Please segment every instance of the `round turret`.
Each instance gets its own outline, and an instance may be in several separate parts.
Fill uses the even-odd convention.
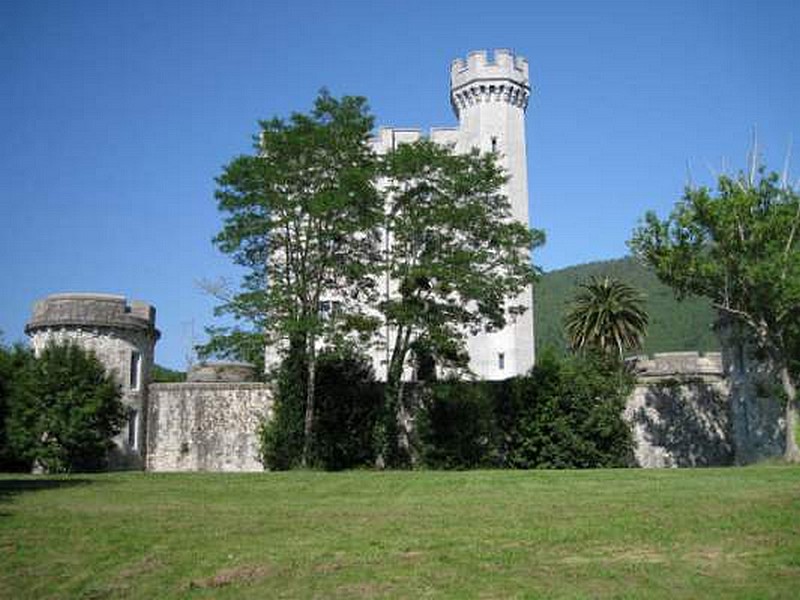
[[[510,50],[496,49],[492,61],[485,50],[469,52],[466,62],[460,58],[453,61],[450,74],[451,84],[451,104],[457,117],[461,118],[461,112],[468,107],[483,103],[496,102],[504,102],[525,110],[530,96],[529,69],[526,58],[515,56]]]
[[[146,303],[135,301],[128,303],[124,296],[88,293],[68,293],[51,295],[35,303],[31,319],[25,329],[35,353],[39,355],[48,344],[71,342],[93,352],[120,384],[123,402],[128,409],[128,424],[115,440],[118,450],[111,458],[112,468],[141,467],[146,449],[146,432],[147,388],[153,363],[155,344],[160,335],[155,326],[155,308]]]

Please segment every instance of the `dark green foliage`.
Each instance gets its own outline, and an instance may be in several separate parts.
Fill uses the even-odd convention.
[[[324,353],[320,355],[317,376],[317,410],[313,446],[314,464],[327,470],[337,470],[372,465],[375,458],[372,443],[372,432],[382,399],[383,389],[376,383],[370,362],[366,359],[348,352],[335,353]]]
[[[277,382],[274,400],[272,418],[264,423],[260,432],[262,461],[269,470],[285,470],[297,467],[301,464],[304,445],[304,423],[306,392],[306,376],[307,370],[304,350],[305,344],[301,339],[291,343],[286,356],[274,374]]]
[[[10,442],[8,430],[10,423],[11,408],[16,386],[21,385],[24,374],[34,359],[31,351],[19,343],[8,349],[0,343],[0,471],[30,471],[30,462],[25,460],[15,451]]]
[[[186,381],[186,373],[184,372],[170,369],[154,363],[151,373],[151,380],[155,383],[177,383]]]
[[[431,468],[457,469],[497,466],[497,433],[490,387],[481,383],[450,381],[432,384],[425,392],[425,398],[419,418],[419,438],[421,442],[421,459],[423,464]]]
[[[120,400],[120,392],[117,384],[93,354],[73,345],[53,345],[46,348],[38,359],[28,361],[16,375],[12,393],[11,412],[8,429],[11,443],[22,458],[38,465],[48,472],[94,471],[103,469],[107,463],[108,452],[112,446],[111,438],[118,433],[125,419],[125,410]]]
[[[501,451],[505,466],[519,468],[589,468],[626,466],[629,461],[632,441],[629,427],[622,418],[625,402],[632,388],[633,377],[624,371],[617,361],[596,355],[562,358],[552,355],[541,357],[530,376],[511,381],[499,407],[500,421],[504,436]]]
[[[317,406],[311,452],[307,465],[330,470],[337,470],[367,465],[375,461],[371,440],[372,431],[379,409],[383,391],[374,381],[371,366],[367,360],[345,349],[339,352],[324,351],[319,354],[315,390]],[[273,470],[285,470],[301,466],[304,443],[305,387],[306,368],[302,352],[290,352],[277,372],[277,390],[273,419],[262,427],[262,455],[265,466]]]
[[[433,386],[420,423],[421,456],[424,464],[437,468],[467,468],[479,466],[499,466],[511,468],[584,468],[628,466],[632,445],[630,429],[622,417],[626,400],[632,389],[633,378],[616,360],[592,354],[575,357],[560,357],[552,353],[542,357],[530,375],[496,383],[444,382]]]

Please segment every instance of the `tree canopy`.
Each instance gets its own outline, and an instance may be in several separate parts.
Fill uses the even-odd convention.
[[[652,212],[646,214],[644,222],[635,232],[630,244],[636,255],[654,268],[659,277],[674,288],[678,295],[698,294],[709,298],[727,326],[741,329],[759,356],[768,363],[779,379],[786,397],[786,442],[785,459],[793,461],[800,460],[796,439],[797,415],[797,373],[792,370],[792,348],[799,348],[797,338],[800,312],[800,196],[775,173],[767,174],[762,170],[751,169],[750,173],[719,177],[716,192],[704,187],[687,189],[669,217],[662,221]]]

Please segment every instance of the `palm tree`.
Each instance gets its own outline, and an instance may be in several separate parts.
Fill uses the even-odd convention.
[[[564,321],[571,348],[575,351],[581,351],[592,348],[597,349],[606,354],[615,353],[622,359],[625,350],[639,348],[644,338],[649,319],[643,307],[643,297],[636,289],[615,278],[607,276],[602,278],[592,276],[587,283],[580,284],[580,290],[576,295]]]

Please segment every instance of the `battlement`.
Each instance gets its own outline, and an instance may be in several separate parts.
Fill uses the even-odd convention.
[[[469,52],[466,62],[460,58],[453,61],[451,68],[451,104],[455,114],[460,119],[463,111],[472,107],[492,102],[502,102],[519,108],[524,111],[527,107],[530,91],[528,62],[525,58],[516,56],[508,49],[497,49],[490,58],[486,50]]]
[[[722,358],[720,352],[713,352],[702,355],[697,352],[668,352],[655,354],[651,357],[645,356],[638,356],[627,360],[634,365],[637,376],[640,380],[667,379],[717,378],[721,379],[724,375]]]
[[[468,54],[466,62],[460,58],[453,60],[451,67],[451,90],[456,90],[477,80],[509,80],[529,90],[529,69],[527,60],[520,56],[515,56],[513,52],[507,49],[496,49],[491,57],[486,50],[473,51]]]
[[[113,327],[151,332],[158,338],[158,332],[155,328],[156,311],[152,305],[139,301],[128,302],[124,296],[93,293],[63,293],[49,296],[34,303],[32,316],[25,329],[29,335],[40,329],[76,327],[86,328]]]
[[[418,128],[409,128],[381,127],[376,135],[370,139],[370,143],[373,150],[379,154],[383,154],[392,151],[399,145],[405,143],[412,143],[422,138],[422,131]]]

